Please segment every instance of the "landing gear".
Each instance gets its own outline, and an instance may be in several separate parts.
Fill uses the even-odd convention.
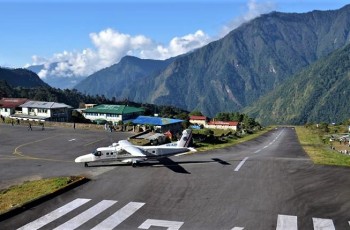
[[[86,161],[84,164],[85,167],[88,167],[88,163]]]
[[[138,161],[134,160],[133,160],[131,164],[133,168],[134,166],[134,168],[137,167],[138,163]]]

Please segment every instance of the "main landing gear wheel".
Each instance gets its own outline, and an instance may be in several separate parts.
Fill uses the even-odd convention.
[[[86,167],[88,167],[88,163],[86,161],[84,165]]]

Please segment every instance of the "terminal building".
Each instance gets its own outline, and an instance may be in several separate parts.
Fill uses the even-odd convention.
[[[29,100],[19,106],[23,109],[21,111],[17,111],[9,117],[15,119],[25,120],[42,121],[48,121],[65,122],[70,121],[71,117],[71,113],[72,107],[63,103],[52,102],[40,101],[33,101]]]
[[[110,122],[114,124],[116,124],[121,121],[129,120],[134,119],[140,115],[144,115],[144,109],[140,108],[123,105],[119,105],[101,104],[84,110],[83,112],[83,116],[87,119],[91,120],[92,122],[101,123]]]
[[[156,131],[162,133],[168,132],[169,131],[174,134],[177,134],[182,132],[182,124],[183,120],[178,119],[166,118],[159,117],[145,116],[139,116],[131,122],[136,125],[145,126],[149,125],[153,126]]]

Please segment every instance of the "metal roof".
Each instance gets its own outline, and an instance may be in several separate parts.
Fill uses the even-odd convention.
[[[67,105],[63,103],[50,102],[42,101],[28,101],[26,102],[19,107],[26,108],[38,108],[47,109],[64,108],[74,108],[71,106]]]
[[[133,107],[122,105],[116,105],[102,104],[91,108],[87,109],[82,112],[87,113],[93,113],[112,114],[120,114],[118,115],[125,114],[136,113],[140,112],[144,112],[144,109],[140,108]]]
[[[236,126],[240,123],[236,121],[211,121],[207,124],[210,125],[215,125],[230,126]]]
[[[0,101],[0,107],[3,108],[15,108],[21,105],[27,101],[29,99],[25,98],[2,98]]]
[[[183,120],[178,119],[164,118],[160,117],[142,116],[138,116],[137,118],[132,121],[135,124],[146,124],[158,126],[162,126],[170,124],[179,123],[183,122]]]

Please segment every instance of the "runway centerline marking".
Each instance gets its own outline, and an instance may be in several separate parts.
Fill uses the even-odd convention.
[[[249,160],[249,157],[245,157],[234,170],[234,171],[238,172],[236,171],[240,171],[239,170],[243,165],[246,161],[248,158]]]
[[[268,148],[269,147],[275,142],[277,141],[277,140],[281,135],[284,131],[282,130],[272,141],[263,147],[259,149],[254,152],[255,154],[258,153],[264,149]]]

